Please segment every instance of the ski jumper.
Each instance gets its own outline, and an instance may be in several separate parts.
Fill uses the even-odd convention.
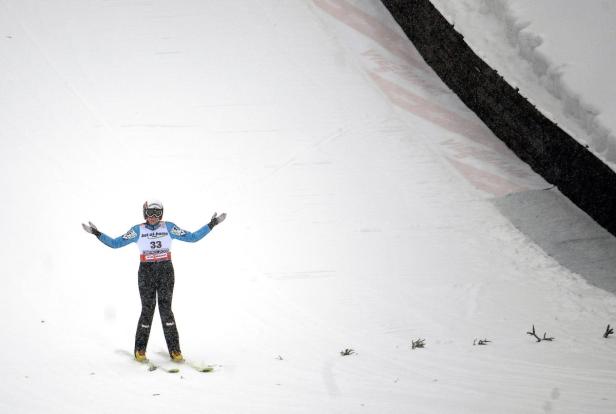
[[[135,352],[146,350],[156,303],[157,295],[160,316],[169,353],[176,352],[181,352],[177,327],[171,307],[174,287],[174,271],[171,259],[171,242],[175,239],[187,242],[197,242],[210,232],[211,228],[207,224],[195,232],[189,232],[181,229],[173,223],[162,221],[153,226],[146,223],[135,225],[124,235],[114,239],[102,233],[98,237],[101,242],[112,248],[119,248],[135,242],[140,250],[140,264],[138,272],[138,283],[142,306],[135,339]]]

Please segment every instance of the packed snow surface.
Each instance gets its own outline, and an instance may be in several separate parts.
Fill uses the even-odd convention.
[[[616,67],[616,3],[611,0],[592,0],[588,1],[566,0],[431,0],[434,4],[465,38],[466,43],[510,83],[520,89],[520,93],[530,100],[545,115],[593,152],[616,171],[616,85],[614,78]]]
[[[190,1],[0,0],[0,186],[3,196],[1,224],[6,236],[1,252],[3,268],[0,413],[495,413],[613,413],[616,409],[616,338],[602,338],[607,323],[616,324],[616,299],[558,263],[513,224],[495,204],[509,196],[555,190],[522,163],[435,77],[380,3],[368,0]],[[82,230],[80,223],[91,219],[104,233],[117,237],[142,220],[141,204],[150,197],[165,203],[165,218],[188,230],[197,230],[216,212],[228,212],[228,219],[197,244],[174,243],[175,281],[174,311],[185,356],[194,362],[216,365],[216,371],[204,374],[182,365],[178,374],[148,370],[130,359],[140,306],[137,285],[138,250],[133,245],[113,251]],[[159,319],[155,318],[147,354],[156,363],[169,365]],[[526,333],[534,327],[556,340],[538,342]],[[425,348],[411,349],[411,341],[425,339]]]

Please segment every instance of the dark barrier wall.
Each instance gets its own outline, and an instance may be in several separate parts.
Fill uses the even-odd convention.
[[[468,47],[463,38],[428,0],[381,0],[426,61],[441,78],[484,123],[524,161],[549,182],[557,186],[560,191],[610,232],[616,236],[616,174],[583,146],[545,117]]]

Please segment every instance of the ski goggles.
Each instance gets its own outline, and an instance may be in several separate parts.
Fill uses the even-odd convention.
[[[154,217],[161,218],[163,214],[163,210],[161,209],[160,209],[149,208],[145,210],[145,216],[148,217]]]

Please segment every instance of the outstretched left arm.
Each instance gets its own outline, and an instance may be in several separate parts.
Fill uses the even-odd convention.
[[[200,240],[208,234],[211,230],[215,226],[225,220],[226,216],[226,213],[224,213],[219,216],[215,212],[210,222],[198,230],[194,232],[190,232],[182,229],[177,226],[171,222],[166,222],[166,225],[171,238],[179,240],[186,242],[196,242]]]
[[[172,239],[182,240],[181,241],[194,243],[200,240],[207,235],[211,231],[210,226],[206,225],[194,232],[190,232],[182,229],[170,222],[166,222],[167,229]]]

